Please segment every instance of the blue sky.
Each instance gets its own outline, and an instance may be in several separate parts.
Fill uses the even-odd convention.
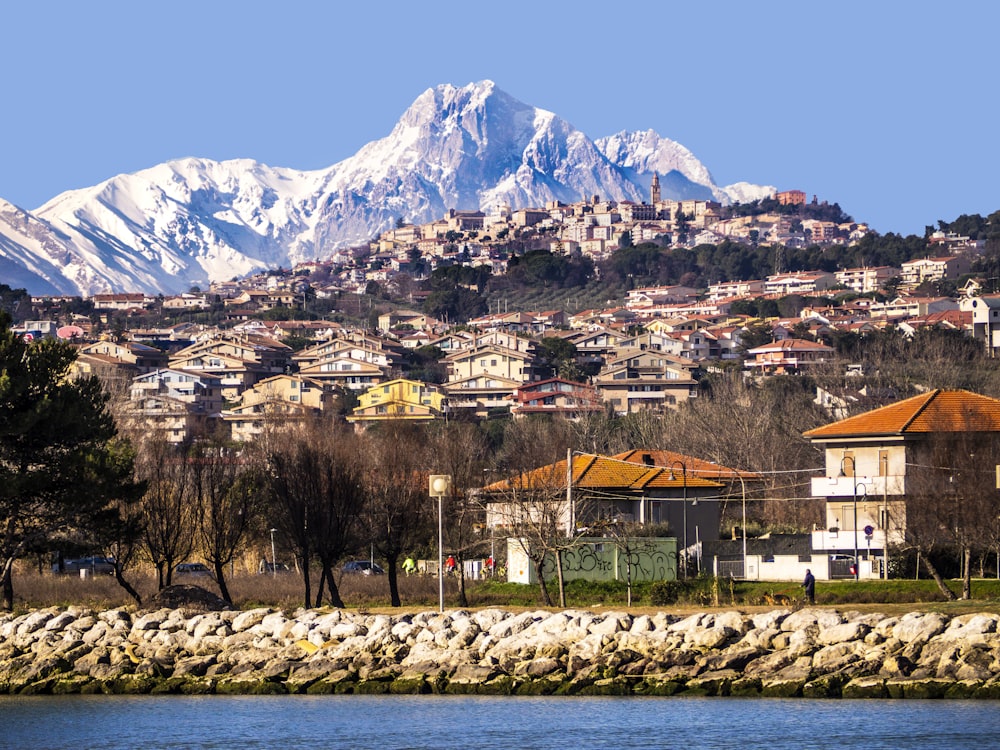
[[[1000,3],[962,1],[718,2],[601,3],[586,1],[366,3],[172,0],[168,2],[64,2],[13,3],[5,9],[0,63],[7,80],[0,123],[0,197],[32,210],[64,190],[80,188],[179,157],[250,158],[275,166],[310,169],[330,166],[387,133],[414,99],[428,87],[490,79],[518,100],[555,112],[594,139],[623,130],[653,130],[688,147],[709,168],[718,184],[746,181],[802,191],[834,203],[880,232],[922,233],[926,224],[1000,209],[999,162],[991,104],[996,84],[995,31],[1000,20]]]

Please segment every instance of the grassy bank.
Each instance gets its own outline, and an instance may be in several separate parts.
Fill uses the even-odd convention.
[[[817,582],[816,600],[819,606],[874,608],[897,611],[901,609],[943,609],[949,611],[1000,611],[1000,581],[991,579],[973,581],[971,602],[948,602],[932,581],[915,580]],[[727,579],[700,578],[668,584],[636,584],[632,593],[633,609],[689,609],[723,607],[748,608],[782,606],[782,596],[788,596],[793,606],[801,600],[801,589],[792,582],[732,582]],[[76,605],[102,609],[135,604],[110,576],[81,579],[75,576],[57,576],[45,573],[22,573],[15,577],[16,610],[21,611],[43,607]],[[228,584],[236,606],[242,609],[264,606],[290,610],[304,605],[302,579],[294,573],[279,575],[236,575]],[[492,581],[467,581],[465,586],[467,607],[540,608],[542,601],[538,587]],[[338,583],[342,597],[349,608],[380,610],[390,607],[386,576],[342,575]],[[567,585],[567,606],[575,608],[625,608],[627,600],[627,586],[618,582],[599,583],[574,581]],[[437,608],[438,584],[436,577],[400,577],[400,593],[405,610]],[[146,602],[157,592],[155,578],[140,577],[132,581]],[[460,606],[457,578],[445,580],[446,607]],[[212,579],[203,577],[177,580],[218,593],[218,588]],[[548,587],[553,603],[558,605],[558,589],[554,583]],[[961,593],[960,581],[950,581],[951,590]]]

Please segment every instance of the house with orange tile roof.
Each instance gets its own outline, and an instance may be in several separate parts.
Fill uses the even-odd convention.
[[[613,455],[613,459],[651,466],[668,467],[682,465],[689,475],[705,478],[727,485],[727,495],[731,497],[741,497],[748,492],[752,495],[762,484],[763,478],[759,473],[732,468],[727,466],[674,451],[653,449],[634,449]]]
[[[477,493],[486,502],[486,526],[516,534],[518,529],[543,517],[550,519],[554,533],[571,537],[582,532],[600,529],[603,524],[620,522],[667,526],[677,538],[681,557],[686,556],[694,573],[701,539],[718,537],[720,514],[719,499],[724,488],[723,483],[688,470],[696,465],[697,459],[686,456],[667,466],[654,466],[653,452],[645,451],[639,461],[574,452],[569,459],[533,469],[488,485]]]
[[[986,446],[1000,444],[1000,401],[964,390],[942,390],[938,389],[807,431],[804,436],[825,452],[825,474],[812,479],[812,496],[826,498],[825,528],[813,531],[813,549],[827,553],[851,556],[858,550],[860,559],[859,576],[876,579],[884,574],[886,543],[890,547],[906,542],[907,498],[922,489],[915,478],[922,466],[951,472],[948,466],[938,466],[939,459],[931,456],[932,446],[942,441],[978,445],[985,452]]]

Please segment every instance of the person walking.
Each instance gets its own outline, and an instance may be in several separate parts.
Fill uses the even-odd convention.
[[[802,585],[805,591],[806,598],[810,604],[815,604],[815,579],[810,569],[807,569],[805,575],[804,581]]]

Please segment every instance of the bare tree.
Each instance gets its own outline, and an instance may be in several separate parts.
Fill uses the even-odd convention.
[[[445,499],[446,503],[444,511],[447,518],[447,544],[452,553],[457,555],[458,593],[460,606],[467,606],[467,600],[464,561],[469,554],[482,549],[485,541],[479,530],[485,528],[485,512],[480,502],[473,495],[472,490],[481,486],[487,465],[489,453],[483,434],[475,425],[468,423],[452,422],[433,425],[428,434],[428,473],[440,473],[452,476],[452,496]]]
[[[136,466],[137,477],[146,483],[146,491],[141,501],[141,528],[142,542],[150,559],[156,568],[159,590],[171,584],[174,565],[193,553],[195,538],[195,486],[192,480],[191,467],[183,449],[171,445],[160,437],[151,436],[139,444]]]
[[[994,544],[997,525],[995,467],[1000,464],[1000,443],[969,423],[966,430],[930,435],[919,453],[919,463],[911,465],[907,480],[906,525],[906,538],[908,545],[919,553],[921,561],[944,595],[951,600],[956,598],[933,562],[934,553],[939,550],[950,550],[957,554],[962,578],[962,599],[970,599],[972,595],[971,574],[973,553],[990,548]]]
[[[237,553],[255,526],[260,509],[260,488],[246,456],[230,448],[218,445],[202,444],[197,447],[191,456],[194,499],[197,509],[197,526],[200,545],[206,560],[212,565],[222,598],[232,605],[232,600],[226,580],[225,567],[233,562]]]
[[[301,430],[285,432],[284,441],[273,441],[264,456],[271,499],[279,528],[295,547],[302,565],[306,606],[322,605],[324,585],[328,588],[330,604],[337,607],[344,607],[333,573],[335,563],[354,545],[363,505],[363,491],[361,465],[355,435],[347,429],[334,429],[331,425],[314,423]],[[311,599],[310,564],[314,556],[320,564],[320,580],[314,603]]]
[[[760,502],[765,524],[774,527],[809,528],[824,517],[823,500],[808,498],[809,476],[822,462],[822,455],[801,434],[826,422],[827,416],[814,404],[808,381],[795,377],[774,377],[758,382],[744,378],[741,373],[729,372],[712,379],[707,393],[664,418],[662,443],[673,450],[747,471],[759,472],[765,483],[765,494],[771,499]]]
[[[398,582],[398,559],[418,542],[426,538],[431,513],[427,496],[425,462],[426,435],[423,427],[402,421],[392,420],[379,425],[364,435],[366,466],[364,482],[366,499],[364,519],[372,543],[385,560],[391,605],[397,607],[401,605]]]

